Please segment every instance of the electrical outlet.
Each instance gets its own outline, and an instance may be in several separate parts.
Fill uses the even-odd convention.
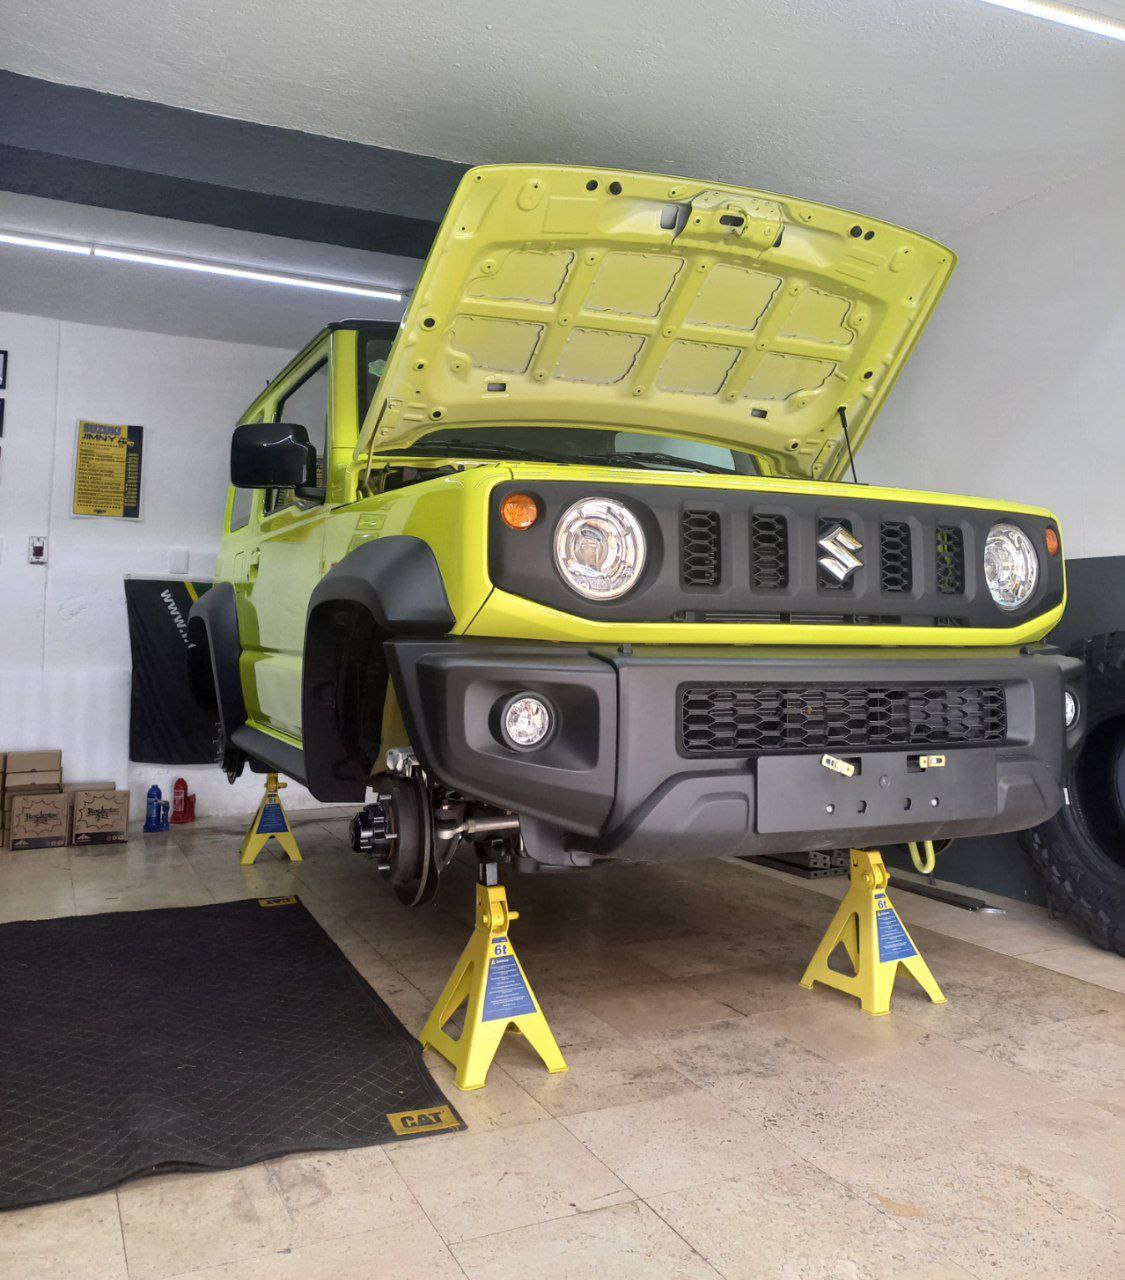
[[[28,542],[28,560],[30,564],[46,565],[48,557],[47,547],[48,543],[47,536],[30,536]]]

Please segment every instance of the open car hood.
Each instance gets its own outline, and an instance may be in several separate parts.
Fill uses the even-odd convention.
[[[433,430],[464,425],[564,425],[645,431],[719,444],[757,454],[768,473],[826,479],[842,476],[848,462],[838,408],[846,410],[853,447],[858,447],[925,325],[955,264],[954,253],[920,234],[813,202],[699,181],[594,169],[546,166],[489,166],[466,173],[443,220],[362,430],[357,453],[398,451]]]

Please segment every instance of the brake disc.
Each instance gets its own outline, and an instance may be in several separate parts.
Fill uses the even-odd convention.
[[[428,789],[421,779],[414,777],[394,778],[387,789],[395,809],[397,837],[385,872],[397,897],[406,906],[419,906],[431,901],[437,891],[439,876],[434,851],[432,808]]]

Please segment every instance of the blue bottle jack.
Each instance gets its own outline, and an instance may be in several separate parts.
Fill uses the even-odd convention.
[[[158,785],[154,785],[149,788],[146,798],[146,815],[143,832],[147,834],[158,833],[165,829],[161,824],[162,817],[161,808],[161,790]]]

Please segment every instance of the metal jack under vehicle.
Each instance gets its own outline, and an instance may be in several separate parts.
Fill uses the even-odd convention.
[[[810,990],[817,981],[858,999],[864,1012],[877,1017],[888,1013],[894,984],[900,964],[919,984],[933,1003],[944,1004],[946,999],[886,894],[890,876],[878,851],[853,849],[850,853],[851,884],[799,984]],[[829,959],[842,944],[855,970],[850,975],[830,967]]]
[[[552,1074],[569,1069],[508,937],[509,926],[519,915],[509,909],[505,889],[499,882],[497,863],[483,860],[480,865],[474,930],[419,1037],[423,1048],[433,1048],[455,1067],[455,1083],[466,1092],[484,1087],[491,1062],[509,1028],[521,1034]],[[465,1016],[459,1034],[454,1038],[445,1028],[463,1007]]]

